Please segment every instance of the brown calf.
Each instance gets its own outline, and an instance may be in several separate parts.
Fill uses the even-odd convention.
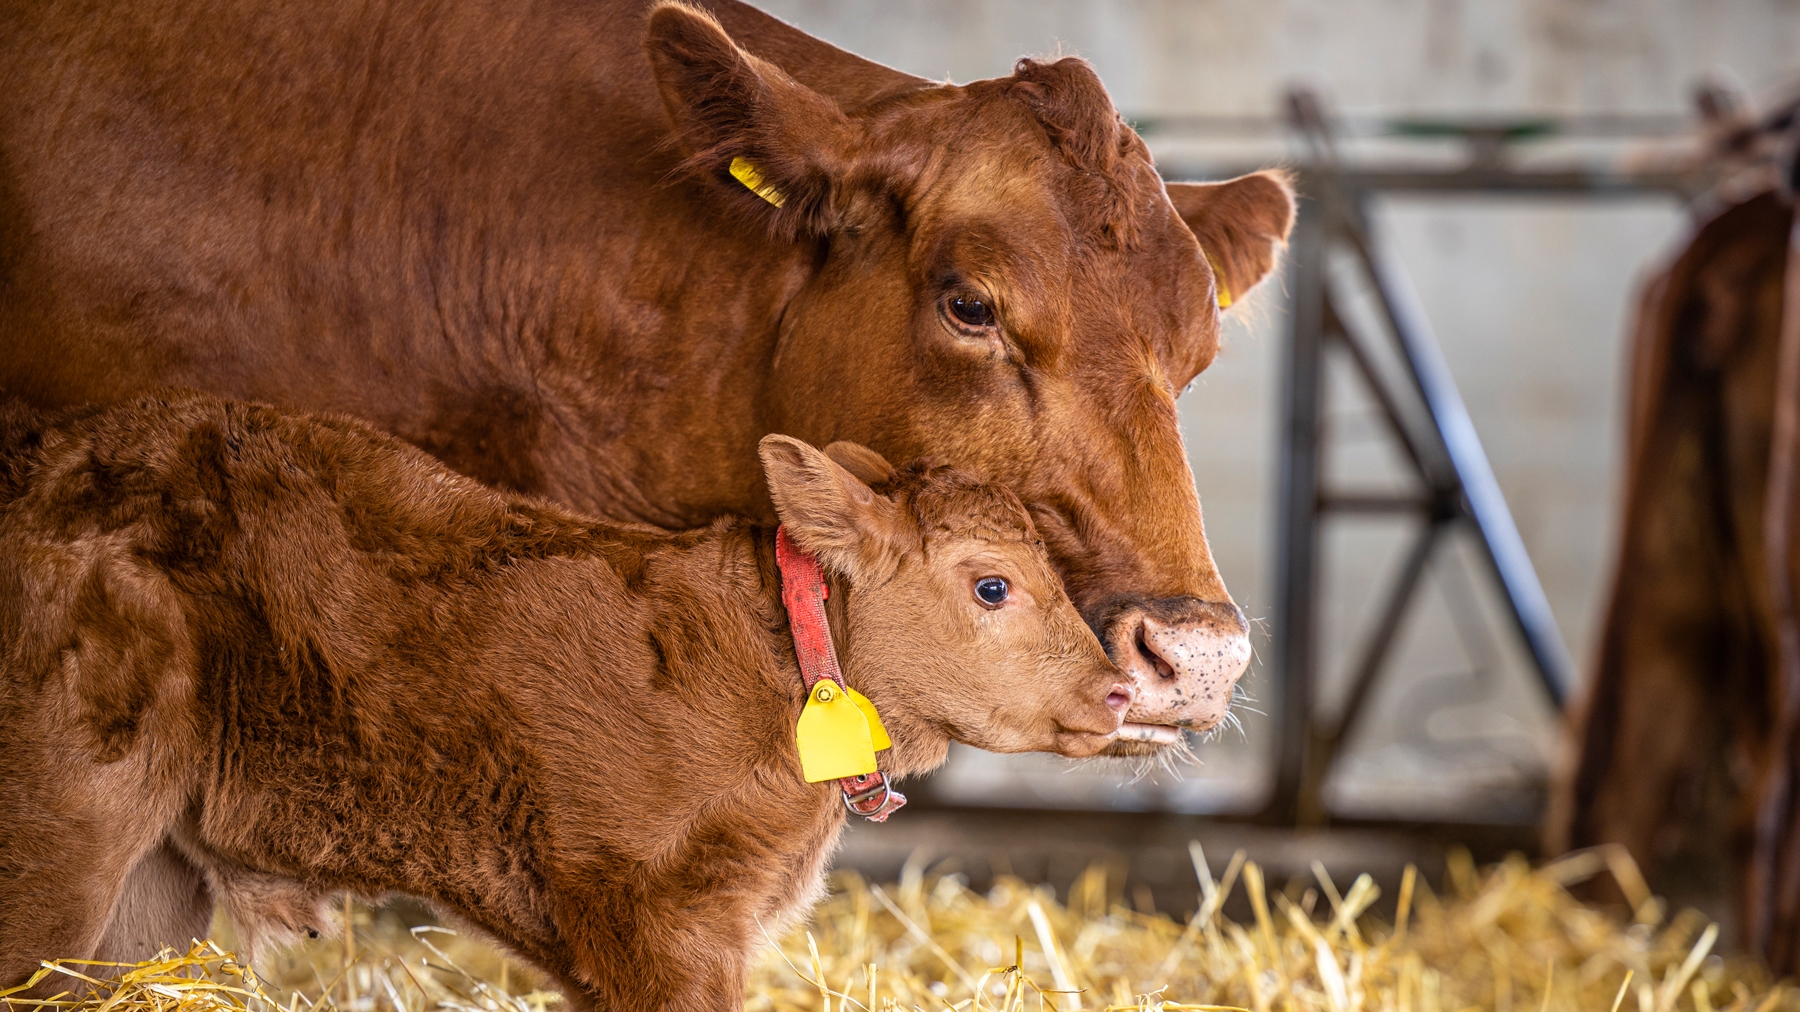
[[[0,385],[44,407],[114,400],[171,383],[298,410],[348,412],[413,442],[470,476],[608,518],[689,528],[731,513],[773,520],[756,450],[764,433],[865,444],[896,461],[927,456],[1012,488],[1028,507],[1075,602],[1139,690],[1117,751],[1155,752],[1219,723],[1251,653],[1247,629],[1211,558],[1176,411],[1176,396],[1215,356],[1225,293],[1241,300],[1270,270],[1293,217],[1291,195],[1279,175],[1167,186],[1086,62],[1021,60],[1011,75],[959,85],[922,80],[857,58],[738,2],[443,0],[138,0],[97,6],[60,0],[0,0]],[[778,207],[730,173],[738,158],[753,164]]]
[[[0,808],[32,821],[32,832],[0,834],[0,985],[18,980],[49,954],[131,958],[205,932],[215,897],[253,940],[323,926],[321,904],[333,893],[417,895],[488,933],[559,979],[579,1009],[737,1008],[752,941],[806,909],[846,814],[836,785],[803,783],[793,736],[804,698],[767,527],[734,520],[680,535],[585,519],[540,501],[483,487],[363,424],[184,394],[45,421],[16,404],[0,412],[0,706],[9,717],[0,763]],[[892,472],[869,451],[833,449],[871,485],[803,442],[772,435],[761,446],[776,510],[793,539],[827,568],[832,620],[846,677],[878,705],[894,741],[881,766],[899,776],[936,767],[952,738],[990,749],[1095,754],[1118,732],[1130,692],[1059,586],[1029,517],[1011,493],[939,467]],[[997,604],[979,599],[971,588],[993,576],[1007,584]]]

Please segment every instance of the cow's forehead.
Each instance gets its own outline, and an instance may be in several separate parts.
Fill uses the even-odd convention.
[[[926,196],[908,239],[916,277],[927,282],[946,269],[1005,288],[995,294],[1015,303],[1025,299],[1039,326],[1056,318],[1062,342],[1089,350],[1069,362],[1097,364],[1110,358],[1102,353],[1109,345],[1138,362],[1147,350],[1173,380],[1183,382],[1211,359],[1211,336],[1217,322],[1204,258],[1190,231],[1170,209],[1153,209],[1139,221],[1138,241],[1127,245],[1109,244],[1081,234],[1066,217],[1054,178],[1028,174],[1010,175],[981,167],[945,186]]]
[[[1147,356],[1171,382],[1183,382],[1210,361],[1216,346],[1217,316],[1210,300],[1209,269],[1190,230],[1175,213],[1141,139],[1128,132],[1114,169],[1102,180],[1070,163],[1028,107],[979,82],[969,86],[941,85],[926,88],[879,110],[871,123],[877,146],[908,152],[898,161],[910,167],[902,186],[912,267],[921,281],[948,267],[1004,283],[1012,299],[1032,299],[1041,319],[1059,318],[1060,341],[1081,351],[1066,361],[1079,372],[1136,372]],[[1131,219],[1117,228],[1096,227],[1093,206],[1096,189],[1107,189]]]
[[[1061,199],[1063,215],[1071,223],[1084,220],[1093,207],[1078,207],[1072,198],[1080,183],[1098,184],[1128,196],[1125,202],[1137,207],[1158,196],[1161,188],[1142,140],[1126,129],[1117,156],[1104,173],[1074,164],[1035,113],[1022,102],[988,86],[997,82],[981,82],[968,86],[943,85],[928,87],[877,107],[863,114],[874,149],[920,169],[913,183],[921,197],[933,189],[951,187],[997,195],[1016,193],[1024,186],[1034,186],[1033,196]]]

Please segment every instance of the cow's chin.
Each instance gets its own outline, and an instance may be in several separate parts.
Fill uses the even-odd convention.
[[[1156,755],[1167,749],[1181,745],[1184,741],[1185,729],[1169,725],[1132,722],[1126,722],[1115,735],[1113,740],[1102,754],[1114,757],[1136,757]]]

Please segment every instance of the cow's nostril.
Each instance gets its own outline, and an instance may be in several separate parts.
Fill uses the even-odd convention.
[[[1140,624],[1136,638],[1136,646],[1140,654],[1152,668],[1161,678],[1170,679],[1175,678],[1175,672],[1171,665],[1154,650],[1147,640],[1145,627]]]

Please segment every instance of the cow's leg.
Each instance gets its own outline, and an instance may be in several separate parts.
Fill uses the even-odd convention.
[[[149,959],[165,946],[184,951],[192,941],[207,937],[214,908],[212,893],[200,872],[166,839],[141,856],[127,876],[102,939],[95,950],[95,959],[123,962],[137,962]]]

